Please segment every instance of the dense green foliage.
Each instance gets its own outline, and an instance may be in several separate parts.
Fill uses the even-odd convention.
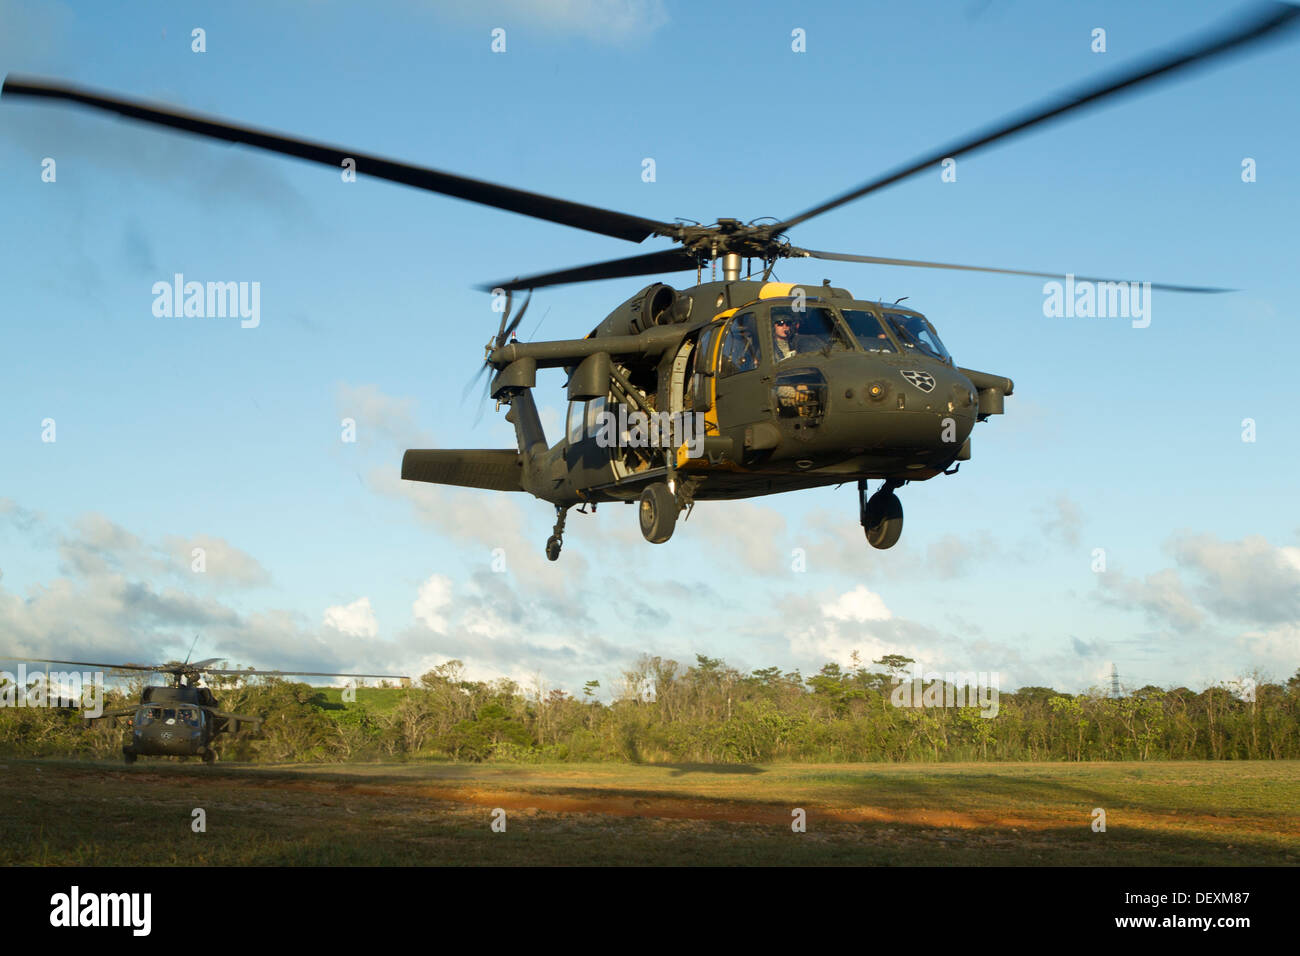
[[[425,758],[459,760],[683,762],[1065,760],[1247,759],[1300,758],[1300,671],[1285,684],[1260,683],[1251,701],[1225,687],[1160,689],[1151,685],[1117,698],[1095,693],[1073,695],[1033,686],[1000,695],[996,717],[987,718],[975,707],[899,707],[892,699],[896,678],[911,661],[894,655],[880,660],[883,671],[829,664],[810,677],[772,667],[743,674],[720,660],[699,656],[693,667],[647,655],[625,674],[622,692],[608,705],[597,698],[598,682],[588,682],[580,699],[559,690],[527,692],[511,681],[468,681],[458,660],[439,666],[408,688],[362,688],[346,703],[340,691],[269,679],[216,689],[223,710],[264,716],[261,734],[219,740],[224,759],[282,762]],[[0,707],[0,751],[16,755],[112,756],[120,750],[123,728],[102,720],[86,730],[74,711]],[[110,696],[108,709],[138,700],[138,691]]]

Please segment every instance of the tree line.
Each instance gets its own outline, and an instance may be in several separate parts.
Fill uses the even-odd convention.
[[[260,733],[217,738],[223,759],[269,762],[434,759],[464,761],[797,762],[1038,761],[1300,758],[1300,671],[1284,683],[1257,682],[1247,694],[1237,685],[1166,689],[1149,685],[1115,697],[1097,690],[1075,695],[1040,686],[999,694],[994,718],[978,706],[899,706],[898,688],[912,660],[895,654],[868,665],[828,663],[812,676],[771,667],[745,672],[700,654],[692,666],[646,654],[623,674],[608,703],[597,680],[588,682],[579,694],[506,680],[469,681],[459,660],[437,666],[409,687],[361,688],[352,700],[340,700],[340,692],[269,678],[213,686],[224,711],[264,716]],[[112,757],[119,753],[126,727],[99,720],[85,728],[79,712],[68,709],[0,707],[0,752],[17,756]],[[105,708],[128,706],[139,699],[140,685],[109,692]],[[952,685],[939,685],[933,700],[941,700]]]

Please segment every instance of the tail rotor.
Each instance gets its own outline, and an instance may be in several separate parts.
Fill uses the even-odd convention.
[[[485,346],[485,358],[483,364],[465,388],[464,395],[468,396],[480,380],[491,373],[492,366],[487,357],[493,350],[506,344],[516,332],[530,304],[532,293],[530,289],[517,314],[512,319],[513,292],[507,288],[505,306],[497,333]],[[484,384],[480,401],[480,418],[482,413],[482,407],[488,399],[491,380],[490,376]]]

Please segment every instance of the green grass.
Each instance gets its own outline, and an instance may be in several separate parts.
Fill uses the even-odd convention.
[[[402,688],[376,688],[360,687],[355,689],[355,703],[364,705],[372,712],[378,714],[389,712],[395,708],[405,692]],[[320,694],[327,705],[332,705],[329,709],[341,709],[346,706],[341,699],[345,688],[335,687],[312,687],[313,693]]]
[[[481,765],[424,763],[271,767],[142,762],[130,768],[104,762],[0,760],[0,864],[109,865],[627,864],[1282,865],[1300,864],[1300,762],[856,765]],[[489,825],[494,807],[506,809],[507,832],[494,834]],[[207,812],[207,833],[191,832],[191,811],[198,806]],[[791,809],[807,811],[807,833],[791,832]],[[1107,833],[1090,829],[1094,807],[1107,810]]]

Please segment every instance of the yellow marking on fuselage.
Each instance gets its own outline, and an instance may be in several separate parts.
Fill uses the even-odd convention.
[[[710,376],[710,400],[709,407],[705,412],[705,434],[720,435],[720,429],[717,417],[716,406],[717,374],[716,359],[721,350],[723,335],[718,334],[713,343],[713,353],[705,357],[706,363],[704,367],[712,372]],[[738,311],[738,307],[726,310],[717,314],[713,321],[728,319]]]
[[[716,408],[717,394],[716,360],[722,346],[723,335],[719,334],[714,340],[712,354],[700,357],[705,361],[703,367],[715,373],[710,376],[710,406],[704,413],[705,427],[705,435],[721,435]],[[675,450],[676,467],[687,467],[693,470],[713,470],[748,471],[742,466],[732,463],[718,465],[709,462],[703,455],[699,458],[691,459],[688,453],[688,445],[684,443]],[[713,321],[729,319],[745,305],[728,309],[716,314]],[[697,358],[697,368],[701,367]]]
[[[794,289],[799,287],[794,283],[768,282],[761,287],[758,297],[760,300],[764,299],[790,297]]]

